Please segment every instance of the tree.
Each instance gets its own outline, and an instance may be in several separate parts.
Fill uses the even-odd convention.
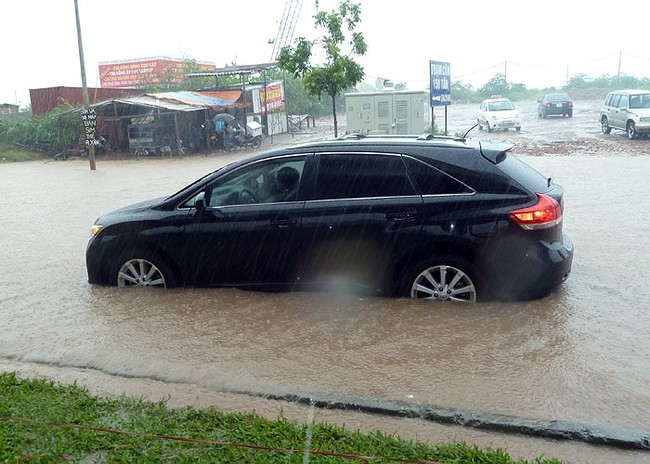
[[[336,112],[336,96],[343,91],[354,86],[363,80],[364,74],[363,68],[352,59],[352,55],[364,55],[367,50],[367,46],[363,34],[354,30],[360,21],[360,5],[345,0],[340,3],[338,10],[328,12],[319,12],[314,16],[316,28],[325,28],[324,34],[320,40],[310,41],[303,37],[296,38],[295,46],[286,46],[281,49],[278,58],[278,66],[297,78],[302,78],[306,89],[309,94],[320,98],[324,94],[330,95],[334,120],[334,136],[338,137],[338,128]],[[325,63],[321,65],[310,64],[313,49],[316,44],[322,45],[325,56]],[[346,30],[350,37],[346,36]]]

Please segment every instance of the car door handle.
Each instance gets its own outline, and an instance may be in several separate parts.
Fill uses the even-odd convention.
[[[270,222],[271,226],[278,228],[288,228],[297,224],[297,219],[293,218],[282,218],[280,219],[272,219]]]
[[[401,223],[410,222],[414,221],[417,213],[416,211],[405,211],[407,212],[390,213],[386,213],[386,219],[397,223]]]

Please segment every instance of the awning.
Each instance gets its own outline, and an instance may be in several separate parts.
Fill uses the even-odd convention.
[[[147,94],[147,96],[164,102],[179,103],[202,107],[225,107],[232,106],[238,101],[241,96],[241,90],[227,90],[225,91],[216,91],[194,92],[189,91],[169,92],[165,92],[153,94]]]

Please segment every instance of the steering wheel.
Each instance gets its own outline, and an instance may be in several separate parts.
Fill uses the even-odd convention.
[[[256,195],[248,188],[243,188],[245,189],[240,190],[238,196],[238,204],[247,204],[260,203],[261,199]]]

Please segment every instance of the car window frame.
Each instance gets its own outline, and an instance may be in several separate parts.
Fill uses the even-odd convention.
[[[403,154],[395,152],[361,151],[351,151],[344,150],[340,151],[325,151],[314,153],[314,162],[313,179],[311,179],[311,191],[306,199],[310,201],[363,201],[389,198],[393,199],[421,197],[420,193],[408,170],[403,158]],[[380,158],[394,158],[398,159],[402,166],[406,181],[409,183],[412,193],[404,195],[354,196],[350,197],[346,196],[337,196],[334,198],[318,198],[317,195],[318,182],[321,165],[322,156],[347,156],[354,158],[369,156],[376,156]]]
[[[253,169],[257,165],[273,163],[275,161],[279,161],[275,168],[269,170],[269,174],[293,159],[303,159],[301,172],[296,191],[296,198],[288,201],[265,201],[250,203],[234,203],[230,204],[214,205],[209,200],[206,204],[206,209],[211,210],[216,210],[227,209],[233,207],[258,207],[261,205],[268,205],[300,201],[300,193],[303,187],[303,182],[306,175],[308,164],[312,155],[307,153],[288,153],[266,158],[251,160],[250,162],[242,164],[218,175],[203,184],[201,188],[197,190],[180,204],[177,209],[190,209],[195,208],[195,200],[203,193],[206,199],[211,196],[211,193],[217,183],[227,181],[246,174],[240,171]]]

